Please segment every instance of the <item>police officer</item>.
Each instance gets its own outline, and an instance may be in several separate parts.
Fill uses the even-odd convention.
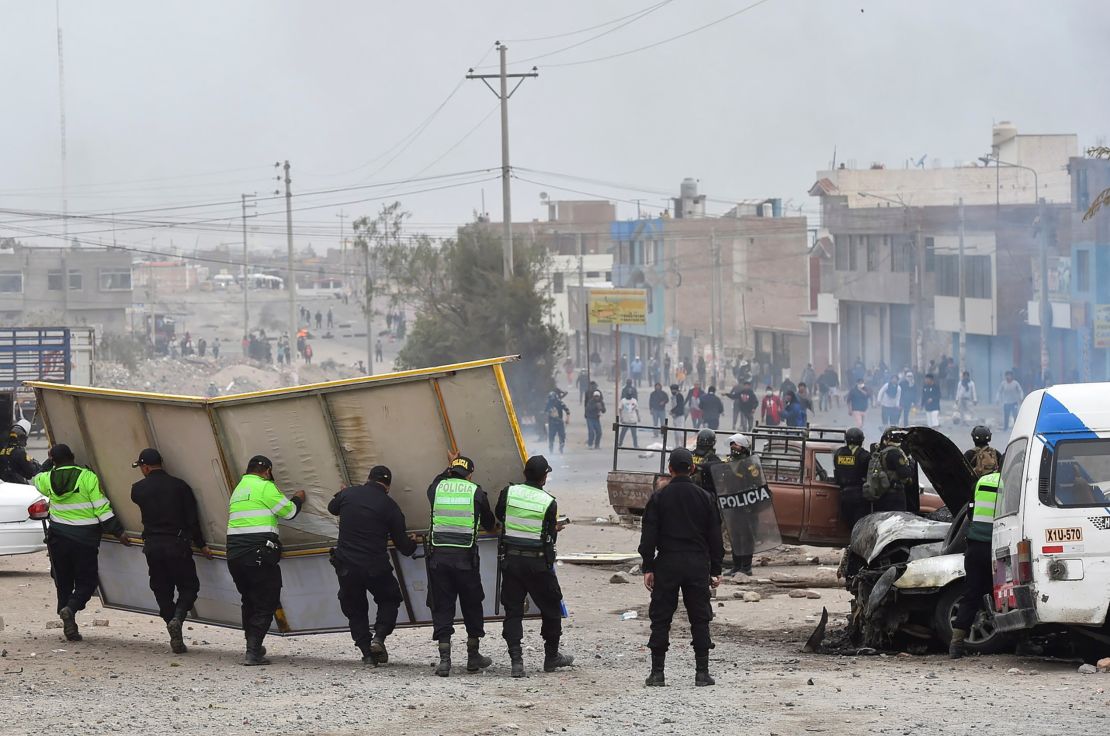
[[[147,448],[141,452],[131,467],[139,468],[144,478],[131,486],[131,499],[140,509],[143,527],[144,553],[147,560],[150,586],[158,605],[160,615],[166,623],[172,651],[178,654],[187,652],[182,633],[182,624],[197,599],[200,587],[191,546],[195,546],[208,559],[214,558],[204,539],[199,520],[196,501],[191,488],[186,482],[167,473],[162,466],[162,458],[157,449]]]
[[[692,476],[694,482],[712,494],[716,495],[715,488],[710,466],[721,461],[715,450],[716,434],[713,429],[703,428],[697,432],[695,448],[692,454],[694,470]]]
[[[729,515],[729,523],[722,522],[724,527],[736,523],[737,529],[724,529],[730,540],[732,556],[732,569],[725,573],[731,575],[740,574],[751,576],[756,533],[759,517],[754,513]],[[744,460],[751,457],[751,438],[744,434],[736,433],[729,438],[730,448],[729,460]],[[735,544],[732,538],[732,531],[736,532]]]
[[[715,501],[691,480],[694,461],[691,453],[684,448],[677,448],[670,454],[669,465],[672,480],[649,499],[644,511],[639,552],[643,561],[644,585],[652,593],[649,611],[651,630],[648,646],[651,651],[651,671],[645,683],[649,686],[665,686],[664,668],[671,624],[681,590],[690,625],[696,664],[695,685],[702,686],[715,684],[708,670],[709,650],[713,647],[708,626],[712,616],[710,588],[719,586],[723,554],[720,518]]]
[[[363,655],[361,662],[375,666],[389,662],[385,641],[395,628],[399,609],[403,597],[391,563],[388,547],[390,539],[400,554],[411,556],[417,548],[415,540],[406,533],[406,520],[398,504],[388,495],[393,475],[388,467],[380,465],[371,468],[366,484],[346,488],[337,493],[328,504],[328,512],[339,517],[338,542],[332,553],[332,564],[336,570],[339,586],[338,597],[341,609],[348,619],[352,639]],[[376,618],[372,635],[368,617],[369,609],[367,593],[373,596],[376,608]]]
[[[32,480],[34,487],[50,501],[50,526],[47,535],[47,547],[51,564],[51,574],[56,588],[59,617],[62,621],[65,638],[70,641],[81,641],[82,637],[75,619],[77,613],[83,609],[98,586],[98,554],[102,533],[114,534],[125,547],[131,544],[120,521],[115,515],[108,499],[101,490],[98,477],[93,471],[76,466],[72,450],[66,444],[57,444],[50,448],[48,455],[52,470],[36,474]]]
[[[970,511],[971,519],[966,536],[966,547],[964,555],[964,565],[965,575],[964,588],[952,626],[952,636],[949,653],[951,658],[956,659],[964,656],[967,652],[965,641],[971,626],[985,596],[991,592],[993,586],[991,545],[995,508],[1000,482],[1000,474],[996,472],[982,477],[977,482]]]
[[[226,553],[229,572],[241,596],[242,619],[246,642],[245,656],[242,664],[249,666],[268,665],[263,642],[278,607],[282,581],[279,561],[282,552],[277,520],[295,518],[305,501],[305,491],[297,491],[289,500],[281,493],[274,482],[271,459],[257,454],[249,460],[246,472],[232,494],[230,501]]]
[[[508,486],[499,497],[494,515],[503,524],[500,539],[501,565],[501,603],[505,612],[503,632],[511,662],[511,676],[517,678],[526,676],[522,655],[523,619],[526,597],[530,596],[542,615],[541,634],[545,648],[544,671],[549,673],[572,664],[575,658],[559,652],[561,632],[562,592],[554,570],[556,535],[564,526],[559,523],[556,499],[543,489],[551,468],[544,455],[530,457],[524,468],[524,483]]]
[[[964,456],[977,478],[982,477],[1000,471],[1003,458],[1002,454],[990,445],[992,438],[991,430],[982,424],[972,428],[971,435],[974,447],[965,452]]]
[[[435,672],[442,677],[450,676],[451,665],[451,638],[454,632],[453,623],[457,603],[461,609],[467,634],[467,672],[476,672],[491,665],[493,661],[480,653],[480,640],[484,635],[484,598],[477,541],[478,528],[492,533],[496,523],[485,491],[471,480],[475,467],[472,459],[451,452],[449,467],[432,481],[428,489],[428,496],[431,506],[431,530],[428,542],[429,601],[433,620],[433,638],[437,641],[440,660]]]
[[[25,484],[41,470],[38,463],[29,458],[25,449],[28,437],[26,429],[20,422],[12,425],[7,439],[4,446],[0,450],[0,481]]]
[[[891,427],[883,432],[879,445],[872,449],[872,457],[869,463],[868,484],[882,480],[875,477],[870,466],[877,461],[879,471],[887,477],[884,484],[888,489],[872,501],[872,511],[907,511],[905,488],[915,474],[915,467],[908,459],[898,444],[896,437],[896,428]]]
[[[871,454],[863,447],[865,438],[862,430],[856,427],[851,427],[845,431],[845,444],[836,451],[833,457],[834,479],[840,489],[840,512],[841,518],[850,530],[854,528],[855,524],[870,512],[870,505],[863,497],[863,487],[866,481]]]

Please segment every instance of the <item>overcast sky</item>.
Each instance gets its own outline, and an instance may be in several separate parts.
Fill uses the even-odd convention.
[[[908,157],[967,162],[988,150],[992,123],[1011,119],[1023,133],[1076,132],[1083,148],[1110,134],[1110,102],[1104,74],[1110,66],[1110,10],[1104,0],[1058,2],[933,0],[927,2],[772,0],[678,40],[617,58],[557,67],[625,52],[699,27],[752,4],[753,0],[671,0],[649,13],[578,34],[543,40],[523,40],[573,32],[648,9],[659,1],[567,0],[560,2],[305,0],[151,2],[147,0],[61,1],[71,214],[234,202],[211,207],[144,212],[126,218],[215,221],[192,227],[140,229],[135,222],[118,226],[117,241],[159,250],[239,242],[239,193],[272,194],[273,161],[291,160],[294,192],[341,189],[485,169],[489,172],[295,198],[297,240],[321,247],[338,242],[340,209],[349,217],[374,213],[381,200],[354,202],[392,194],[412,212],[413,228],[441,236],[481,207],[482,190],[492,219],[501,219],[497,99],[478,80],[459,84],[470,65],[496,63],[495,40],[508,42],[511,72],[539,66],[539,78],[526,80],[511,101],[511,158],[522,180],[514,184],[514,221],[543,217],[539,192],[567,200],[592,195],[618,200],[620,217],[634,216],[637,197],[654,213],[685,176],[699,178],[715,212],[727,210],[726,200],[780,196],[814,214],[817,204],[804,193],[831,158],[901,167]],[[0,120],[0,209],[61,211],[56,10],[48,0],[0,0],[0,51],[6,104]],[[27,236],[60,229],[57,221],[0,213],[0,233],[50,245],[57,239]],[[259,245],[282,245],[283,204],[263,201],[251,240]],[[81,222],[69,228],[91,242],[113,236],[102,222]],[[432,116],[418,137],[409,136]]]

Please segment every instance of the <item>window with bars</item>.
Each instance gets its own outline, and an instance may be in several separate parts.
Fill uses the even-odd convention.
[[[129,269],[99,269],[99,286],[101,291],[126,291],[132,289],[131,274],[131,270]]]

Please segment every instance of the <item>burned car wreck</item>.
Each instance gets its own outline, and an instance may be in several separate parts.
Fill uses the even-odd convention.
[[[847,634],[852,646],[920,652],[947,646],[963,586],[968,506],[974,491],[975,477],[960,451],[945,435],[923,426],[897,431],[899,444],[918,464],[951,513],[930,514],[928,518],[908,512],[878,512],[857,522],[843,557],[840,572],[853,599]],[[979,612],[966,641],[969,650],[979,653],[996,653],[1008,644],[1007,637],[994,629],[989,611]]]

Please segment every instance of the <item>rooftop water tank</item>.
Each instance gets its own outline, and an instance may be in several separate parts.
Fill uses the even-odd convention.
[[[992,134],[992,148],[997,151],[1001,146],[1015,138],[1018,134],[1018,129],[1014,124],[1008,121],[1001,121],[993,127]]]
[[[695,199],[698,195],[698,183],[696,179],[687,177],[682,181],[680,189],[680,196],[684,199]]]

